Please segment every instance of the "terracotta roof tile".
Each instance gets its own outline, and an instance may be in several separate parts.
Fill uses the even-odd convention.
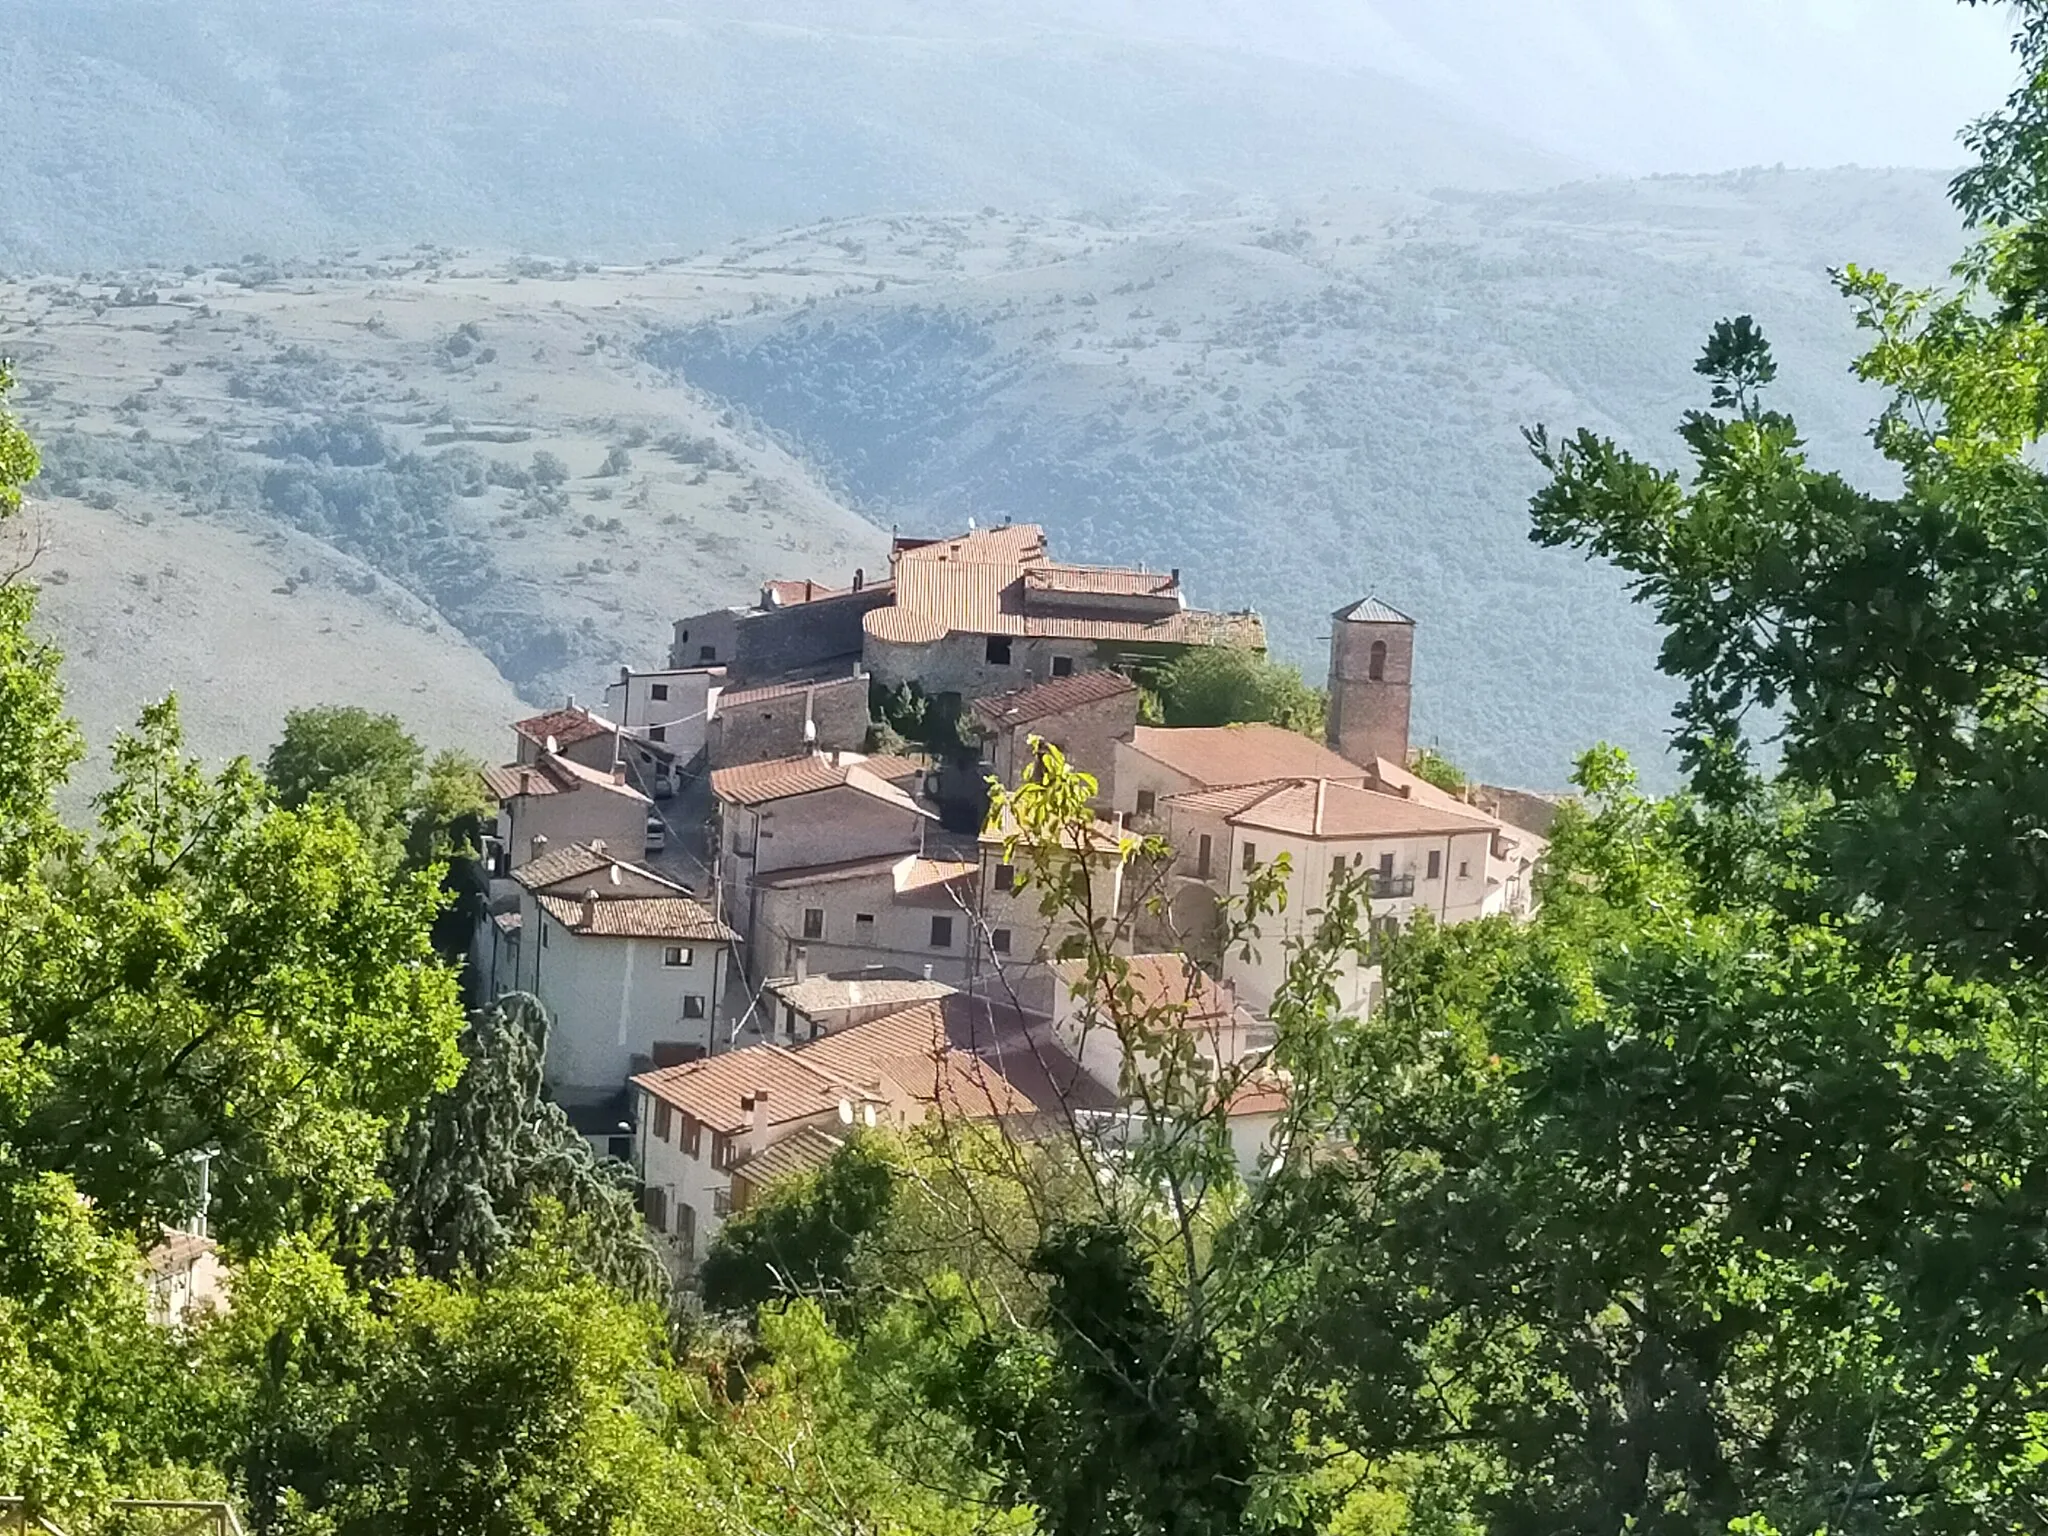
[[[595,903],[584,897],[541,895],[536,901],[552,917],[578,936],[668,939],[719,944],[737,937],[701,903],[685,898],[608,897],[600,893]]]
[[[1219,814],[1233,824],[1325,841],[1440,835],[1497,831],[1498,822],[1473,809],[1415,802],[1399,796],[1326,779],[1287,779],[1269,784],[1240,786],[1170,797],[1166,804]]]
[[[942,998],[957,990],[949,985],[915,976],[910,971],[878,966],[860,970],[811,975],[800,981],[793,978],[770,979],[763,989],[807,1016],[865,1007],[893,1008]]]
[[[570,708],[550,712],[516,722],[513,727],[516,734],[538,745],[543,745],[552,737],[559,747],[618,733],[618,726],[583,709]]]
[[[868,767],[863,759],[853,754],[813,754],[714,769],[711,778],[713,793],[719,800],[752,807],[845,785],[915,810],[915,803],[898,785]],[[884,759],[885,766],[895,767],[897,759]]]
[[[544,754],[532,765],[513,764],[484,768],[479,774],[487,788],[500,800],[531,796],[540,796],[592,788],[619,794],[644,802],[648,798],[632,786],[618,781],[611,774],[556,755]]]
[[[735,1181],[744,1180],[758,1188],[776,1180],[799,1174],[813,1172],[827,1164],[845,1144],[845,1138],[819,1126],[803,1126],[771,1143],[760,1152],[743,1158],[733,1169]]]
[[[1067,711],[1126,695],[1136,699],[1137,685],[1114,671],[1094,670],[1050,680],[1019,691],[976,700],[971,707],[975,716],[993,729],[1032,723]]]
[[[1023,579],[1027,590],[1080,595],[1162,597],[1178,594],[1179,582],[1176,574],[1155,573],[1122,568],[1048,564],[1025,569]]]
[[[1299,733],[1272,724],[1243,724],[1209,728],[1167,728],[1138,725],[1131,741],[1132,749],[1208,788],[1251,784],[1294,777],[1320,777],[1363,784],[1369,771],[1345,759],[1323,744]]]
[[[634,1084],[721,1134],[735,1134],[747,1126],[742,1099],[767,1091],[770,1126],[831,1113],[844,1097],[857,1096],[856,1085],[838,1082],[823,1071],[800,1060],[797,1053],[779,1045],[755,1045],[635,1076]]]

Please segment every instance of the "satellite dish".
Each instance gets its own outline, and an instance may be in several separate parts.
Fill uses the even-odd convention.
[[[551,755],[557,755],[559,751],[556,737],[550,733],[545,740],[545,751]]]
[[[815,719],[807,717],[804,728],[804,738],[807,743],[815,743],[818,735]]]
[[[849,1101],[842,1099],[838,1105],[838,1115],[841,1123],[850,1126],[854,1123],[853,1107]]]
[[[614,864],[609,867],[609,877],[611,885],[616,886],[622,884],[622,874],[619,865]]]
[[[877,1122],[876,1108],[871,1102],[863,1106],[865,1126],[871,1129],[874,1128]]]

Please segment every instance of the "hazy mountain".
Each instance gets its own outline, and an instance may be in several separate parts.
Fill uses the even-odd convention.
[[[1552,192],[1350,202],[1095,230],[1066,248],[1016,238],[1004,263],[673,332],[648,350],[679,377],[739,404],[820,465],[869,516],[928,532],[976,515],[1046,522],[1069,556],[1181,564],[1197,601],[1262,610],[1279,649],[1318,675],[1330,610],[1373,592],[1420,619],[1418,731],[1484,773],[1556,784],[1573,754],[1602,737],[1655,754],[1668,728],[1669,689],[1652,672],[1652,633],[1613,572],[1527,543],[1527,498],[1540,481],[1519,429],[1589,425],[1676,464],[1679,413],[1706,401],[1690,366],[1714,319],[1754,312],[1779,349],[1785,404],[1829,463],[1882,482],[1863,432],[1879,401],[1847,376],[1858,338],[1825,270],[1853,258],[1923,281],[1938,277],[1960,240],[1938,173],[1841,171],[1586,184]],[[762,245],[744,258],[766,270],[888,270],[886,232],[836,228]],[[995,243],[961,221],[960,245]]]
[[[1058,7],[824,7],[810,24],[758,20],[761,9],[672,0],[159,0],[11,0],[0,38],[0,135],[13,161],[0,197],[0,264],[30,270],[316,251],[365,242],[453,242],[605,257],[677,249],[826,216],[963,207],[1060,210],[1197,193],[1284,192],[1336,187],[1516,186],[1557,179],[1572,170],[1395,76],[1137,32],[1120,37],[1066,23]]]

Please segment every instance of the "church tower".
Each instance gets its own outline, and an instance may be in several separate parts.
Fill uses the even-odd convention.
[[[1326,737],[1329,746],[1351,762],[1369,767],[1376,757],[1405,768],[1408,760],[1414,620],[1370,596],[1332,615]]]

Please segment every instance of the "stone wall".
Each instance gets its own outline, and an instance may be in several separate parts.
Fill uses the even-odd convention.
[[[708,737],[709,762],[715,768],[801,755],[811,751],[862,750],[869,730],[868,679],[851,675],[770,697],[732,702],[722,697]],[[815,726],[815,735],[806,732],[807,719]]]
[[[852,660],[862,654],[865,636],[862,621],[867,613],[892,602],[892,588],[872,586],[857,591],[790,606],[749,611],[738,623],[734,658],[728,663],[730,687],[770,680],[845,661],[850,672]]]

